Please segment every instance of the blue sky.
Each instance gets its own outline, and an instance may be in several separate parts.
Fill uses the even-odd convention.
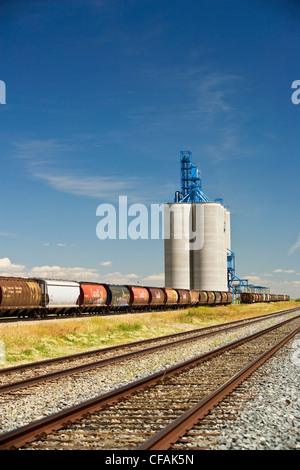
[[[237,274],[256,284],[270,286],[272,292],[300,297],[299,146],[300,105],[292,104],[292,82],[300,79],[300,6],[298,1],[262,0],[172,0],[140,0],[8,1],[2,0],[0,13],[1,41],[0,79],[6,83],[6,104],[0,104],[0,182],[1,186],[0,269],[2,274],[47,276],[87,280],[163,285],[163,240],[99,240],[96,235],[97,207],[105,203],[117,204],[120,195],[127,195],[129,204],[137,202],[147,204],[171,202],[180,184],[180,150],[192,150],[194,161],[201,169],[203,190],[212,199],[221,197],[231,210],[232,248],[236,254]]]

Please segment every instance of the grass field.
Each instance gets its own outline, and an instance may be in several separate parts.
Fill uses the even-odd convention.
[[[251,317],[289,308],[300,305],[296,301],[265,304],[235,305],[208,307],[201,307],[163,312],[156,312],[98,317],[75,318],[36,322],[20,322],[9,324],[0,324],[0,344],[5,351],[5,361],[0,367],[6,367],[21,363],[42,360],[47,358],[56,357],[127,342],[159,336],[235,320],[247,317]]]

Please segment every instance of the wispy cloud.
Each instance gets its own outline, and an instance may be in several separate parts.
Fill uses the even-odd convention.
[[[24,160],[30,169],[35,169],[44,166],[48,164],[52,165],[55,162],[59,162],[61,155],[71,151],[75,151],[78,150],[78,146],[76,146],[67,142],[60,141],[56,139],[37,139],[33,140],[29,140],[20,142],[15,142],[14,146],[16,149],[16,157]]]
[[[118,180],[118,177],[100,176],[53,175],[47,173],[35,173],[34,176],[46,182],[53,188],[59,191],[64,192],[78,196],[83,196],[102,199],[106,200],[117,199],[120,194],[132,194],[132,189],[138,184],[138,179],[134,178],[130,178],[125,180]]]
[[[289,251],[288,254],[291,255],[297,251],[300,247],[300,234],[295,244],[293,245],[292,246]]]
[[[236,110],[230,101],[229,96],[234,93],[238,83],[241,81],[241,77],[234,75],[229,75],[215,71],[208,73],[202,75],[198,85],[198,110],[205,115],[208,122],[214,121],[216,117],[223,113],[228,114]]]
[[[280,269],[276,269],[272,272],[277,273],[295,273],[297,272],[293,269],[286,270],[282,269],[278,268]]]
[[[101,276],[101,282],[104,282],[110,284],[125,284],[123,285],[137,284],[140,282],[139,277],[137,274],[133,273],[128,273],[128,274],[120,272],[112,272],[102,275]]]
[[[26,168],[31,178],[37,179],[42,181],[55,190],[77,196],[81,196],[100,199],[106,202],[118,202],[119,195],[127,195],[130,200],[137,202],[151,203],[155,197],[160,197],[156,194],[154,195],[150,182],[146,187],[142,179],[136,176],[119,175],[115,172],[110,174],[105,174],[105,167],[101,175],[93,174],[88,174],[87,169],[80,170],[76,170],[72,164],[72,157],[78,154],[79,150],[86,153],[86,148],[81,140],[77,144],[53,139],[46,139],[44,140],[33,140],[17,143],[15,144],[16,152],[16,158],[23,160]]]
[[[44,242],[46,243],[42,243],[42,246],[47,247],[51,247],[51,246],[63,248],[66,247],[74,247],[77,245],[73,243],[72,244],[62,243],[61,242],[59,243],[54,243],[52,244],[48,242]]]
[[[234,159],[238,159],[242,156],[245,157],[251,154],[252,150],[244,147],[246,146],[242,146],[240,140],[240,136],[239,125],[236,123],[229,123],[223,127],[219,129],[218,134],[216,138],[213,143],[210,143],[203,146],[203,152],[211,159],[216,163],[218,163],[224,160]]]
[[[0,231],[0,235],[1,237],[16,238],[18,237],[18,234],[17,233],[7,232]]]
[[[150,70],[149,74],[153,79],[153,83],[159,83],[159,89],[166,89],[166,94],[174,94],[176,98],[176,106],[165,107],[163,102],[140,106],[130,113],[130,118],[139,122],[139,128],[145,133],[161,133],[163,129],[166,136],[177,131],[181,132],[184,125],[198,130],[200,136],[209,133],[213,133],[213,138],[209,144],[204,143],[208,141],[204,135],[203,144],[199,150],[213,161],[217,163],[223,160],[239,159],[252,154],[249,145],[245,146],[243,140],[245,132],[243,126],[249,118],[245,109],[240,107],[238,98],[241,88],[241,84],[245,84],[244,77],[213,70],[208,70],[201,67],[197,67],[187,70],[174,71],[167,70],[160,72]]]

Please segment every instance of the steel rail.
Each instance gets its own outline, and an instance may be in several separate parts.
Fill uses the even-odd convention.
[[[42,438],[46,434],[52,432],[61,428],[69,422],[76,421],[84,416],[100,410],[104,407],[117,402],[129,396],[138,391],[143,390],[157,384],[166,377],[171,376],[188,369],[198,364],[223,353],[240,345],[255,339],[300,317],[300,314],[296,317],[292,318],[263,330],[239,339],[230,343],[198,356],[165,370],[161,371],[112,391],[74,406],[16,429],[0,435],[0,450],[19,448],[26,443]]]
[[[300,327],[299,327],[265,352],[252,361],[225,383],[203,399],[197,404],[148,440],[135,450],[168,450],[179,438],[183,437],[185,433],[192,429],[195,424],[206,415],[236,388],[252,374],[291,339],[295,335],[300,332]]]
[[[74,374],[102,367],[141,355],[148,354],[170,347],[173,347],[196,341],[225,332],[225,333],[253,323],[259,323],[260,319],[256,320],[251,320],[245,324],[233,325],[225,327],[219,330],[201,334],[167,343],[161,344],[140,350],[134,351],[120,355],[83,364],[77,366],[59,370],[45,374],[42,374],[27,378],[23,380],[12,382],[6,384],[0,385],[0,394],[4,394],[38,384],[64,377]],[[144,344],[150,340],[145,340],[141,342],[130,343],[126,345],[127,347],[135,345]],[[112,350],[120,349],[117,347],[112,347],[98,351],[102,353]],[[163,337],[157,338],[157,341],[178,336],[176,335],[168,335],[168,337]],[[43,365],[42,363],[33,363],[32,368],[35,364],[38,366]],[[195,329],[190,332],[186,332],[183,334],[194,333]],[[8,372],[12,372],[11,368]]]

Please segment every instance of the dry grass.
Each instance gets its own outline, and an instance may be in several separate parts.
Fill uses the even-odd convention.
[[[220,323],[232,321],[246,317],[251,317],[289,308],[300,305],[292,301],[267,304],[233,305],[214,307],[201,307],[163,312],[156,312],[98,317],[76,318],[54,320],[47,322],[38,322],[6,324],[0,324],[0,339],[5,345],[5,356],[6,362],[2,366],[7,367],[14,364],[41,360],[47,358],[72,354],[90,349],[95,349],[112,345],[144,339]]]

